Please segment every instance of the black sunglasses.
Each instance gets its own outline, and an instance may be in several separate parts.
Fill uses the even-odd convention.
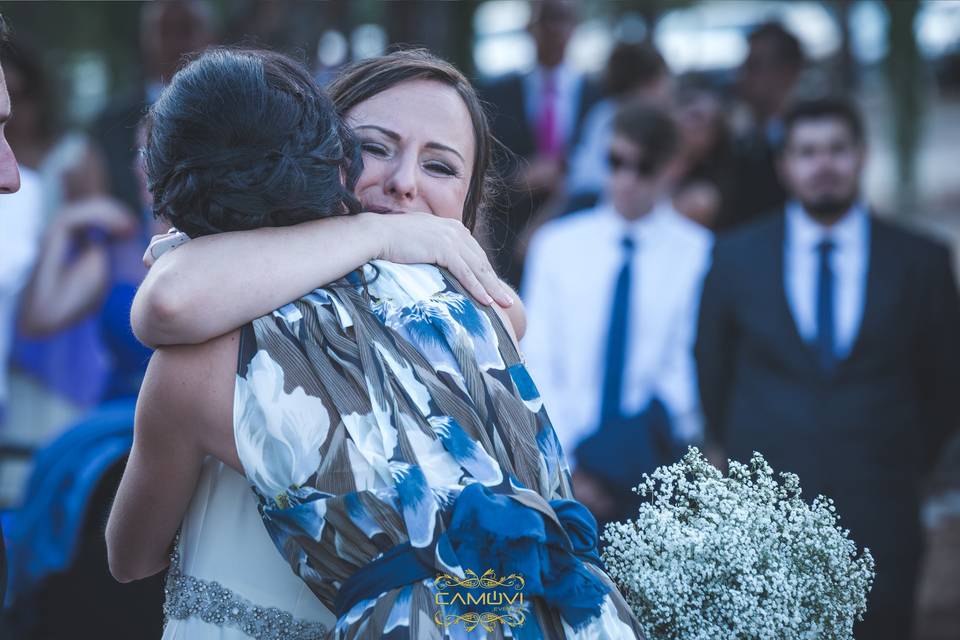
[[[609,152],[607,158],[608,166],[613,174],[623,169],[630,169],[639,177],[644,178],[648,178],[655,174],[657,166],[647,158],[642,158],[636,162],[631,162],[616,152]]]

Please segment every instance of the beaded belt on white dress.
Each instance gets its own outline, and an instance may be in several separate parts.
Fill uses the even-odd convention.
[[[292,614],[279,608],[259,606],[242,597],[215,581],[210,581],[183,574],[181,569],[178,548],[179,541],[175,541],[165,584],[165,599],[163,608],[165,620],[174,619],[183,620],[194,617],[211,624],[222,627],[227,626],[236,628],[255,640],[318,640],[325,637],[328,631],[324,624],[295,618]]]

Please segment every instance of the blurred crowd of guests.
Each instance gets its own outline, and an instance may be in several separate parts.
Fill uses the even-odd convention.
[[[537,47],[535,68],[479,84],[500,144],[502,183],[493,215],[486,221],[485,240],[499,273],[518,289],[529,313],[523,351],[570,463],[576,495],[604,523],[633,516],[640,499],[630,491],[643,473],[677,459],[691,443],[742,460],[759,449],[777,470],[798,472],[806,495],[831,495],[858,545],[871,547],[879,565],[869,617],[857,638],[907,638],[923,541],[918,516],[921,482],[956,426],[960,312],[948,251],[937,243],[895,228],[876,217],[860,194],[866,136],[860,113],[845,100],[797,94],[807,62],[799,40],[779,23],[763,23],[748,36],[749,52],[732,87],[706,74],[674,75],[650,42],[617,41],[601,76],[584,75],[565,62],[568,44],[579,20],[576,3],[549,0],[532,5],[529,32]],[[69,467],[70,453],[61,436],[80,420],[132,404],[149,356],[128,328],[130,301],[145,271],[140,258],[151,236],[164,230],[150,215],[150,198],[137,164],[138,121],[185,55],[218,41],[208,7],[199,1],[144,4],[140,35],[145,75],[133,92],[115,96],[86,133],[59,129],[48,75],[26,43],[14,40],[0,55],[16,117],[5,130],[21,164],[22,188],[1,203],[5,232],[0,238],[0,363],[0,437],[6,461],[39,448],[38,460]],[[104,637],[159,635],[162,576],[136,585],[116,585],[107,573],[102,528],[124,459],[124,434],[73,492],[29,482],[23,508],[4,512],[4,531],[19,517],[19,541],[38,535],[49,547],[33,565],[15,567],[7,622],[24,637],[65,637],[95,617]],[[56,525],[29,516],[70,495]],[[0,485],[11,483],[7,464],[0,468]]]

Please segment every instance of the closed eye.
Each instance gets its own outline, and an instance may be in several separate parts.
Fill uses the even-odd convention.
[[[448,176],[457,176],[459,175],[455,169],[444,163],[437,161],[429,161],[423,165],[429,171],[439,173]]]
[[[368,153],[377,157],[385,157],[389,154],[387,148],[381,144],[373,142],[365,142],[360,145],[363,152]]]

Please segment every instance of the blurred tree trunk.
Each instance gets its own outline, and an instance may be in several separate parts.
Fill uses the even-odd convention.
[[[917,202],[916,185],[916,153],[921,134],[924,107],[923,92],[923,66],[917,43],[914,25],[921,0],[885,0],[889,15],[889,46],[886,64],[893,116],[894,138],[899,182],[897,198],[897,215],[903,216],[911,214]]]
[[[840,28],[841,38],[841,43],[839,55],[839,78],[845,91],[855,92],[859,85],[859,80],[857,64],[852,51],[850,12],[852,5],[852,0],[833,0],[836,7],[838,24]]]
[[[400,44],[425,47],[434,53],[452,62],[468,76],[473,73],[473,17],[480,0],[463,0],[455,2],[446,2],[435,0],[405,0],[384,3],[386,36],[390,44]]]

